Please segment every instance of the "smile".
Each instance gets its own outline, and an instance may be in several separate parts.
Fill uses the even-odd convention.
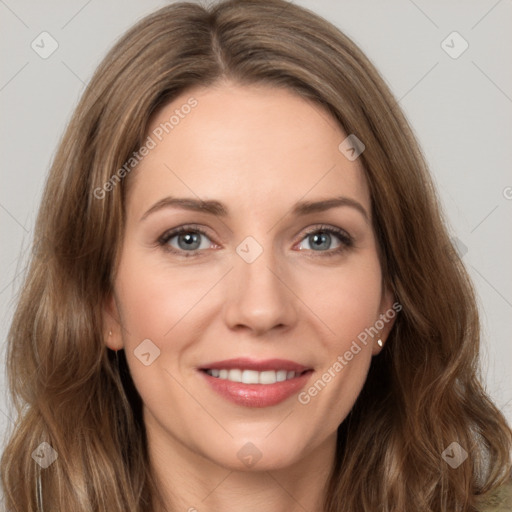
[[[293,371],[281,370],[273,371],[275,370],[259,371],[238,368],[236,369],[209,369],[205,370],[207,374],[218,379],[247,384],[257,384],[268,385],[292,379],[301,374],[301,373]]]

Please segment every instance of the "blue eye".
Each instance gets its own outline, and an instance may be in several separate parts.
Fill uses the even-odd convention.
[[[197,226],[182,226],[164,233],[158,240],[158,243],[165,251],[185,257],[194,257],[204,255],[206,249],[211,247],[212,243],[206,232]],[[305,249],[313,253],[318,253],[314,256],[333,256],[342,252],[353,245],[353,239],[343,230],[329,226],[317,226],[311,230],[301,239],[307,241],[308,247],[298,247],[301,251]],[[333,238],[338,240],[338,245],[332,249]]]
[[[316,227],[307,233],[304,239],[308,242],[309,248],[305,248],[315,252],[326,253],[321,256],[329,256],[338,254],[353,245],[353,240],[346,232],[340,229],[327,226],[322,226],[320,227]],[[331,247],[333,236],[338,240],[338,245],[334,248]],[[303,248],[299,248],[300,250],[304,250]]]
[[[164,233],[158,242],[167,250],[174,253],[180,253],[197,251],[209,248],[211,244],[203,244],[201,238],[201,237],[205,237],[209,240],[208,236],[204,231],[197,227],[183,226],[168,232]],[[177,247],[170,242],[174,239],[176,239]],[[186,257],[194,256],[194,254],[184,255]]]

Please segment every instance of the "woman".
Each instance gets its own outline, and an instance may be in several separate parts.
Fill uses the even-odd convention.
[[[472,287],[444,227],[425,161],[405,119],[381,77],[361,51],[337,29],[309,11],[279,0],[222,2],[209,8],[187,3],[172,4],[143,19],[118,42],[99,67],[74,114],[53,163],[37,223],[38,243],[9,334],[8,373],[20,419],[2,457],[2,478],[8,510],[208,511],[255,510],[473,512],[500,502],[504,511],[510,468],[511,429],[485,392],[478,378],[479,324]]]

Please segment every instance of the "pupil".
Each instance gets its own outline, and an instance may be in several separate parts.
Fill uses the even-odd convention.
[[[195,234],[188,233],[179,237],[179,242],[184,241],[184,242],[185,249],[186,248],[191,249],[189,248],[195,249],[201,244],[198,240],[198,234],[194,233]],[[192,247],[196,243],[197,247]]]
[[[327,233],[319,233],[321,234],[317,234],[313,235],[314,244],[318,249],[319,247],[324,248],[328,248],[328,243],[330,239],[330,235]],[[316,243],[319,242],[321,243]]]

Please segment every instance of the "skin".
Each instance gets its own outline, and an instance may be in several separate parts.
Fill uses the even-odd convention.
[[[371,219],[370,195],[360,160],[350,161],[337,149],[346,136],[328,112],[287,90],[260,86],[242,86],[224,83],[188,91],[154,115],[148,134],[166,120],[192,96],[199,102],[144,159],[130,176],[125,233],[113,294],[105,304],[109,349],[124,348],[133,380],[143,400],[150,458],[168,510],[231,511],[264,509],[273,512],[320,511],[326,482],[334,457],[337,428],[348,414],[364,384],[371,361],[381,350],[374,337],[307,405],[300,404],[296,395],[273,407],[251,408],[233,404],[211,390],[197,370],[204,363],[237,357],[290,359],[315,369],[304,389],[310,387],[346,351],[361,332],[373,325],[393,304],[393,296],[382,285],[382,275]],[[208,236],[198,235],[201,244],[194,258],[171,253],[156,242],[167,230],[192,223],[204,228]],[[160,199],[171,196],[220,200],[230,213],[226,218],[167,206],[140,219]],[[342,195],[360,203],[369,218],[352,206],[342,206],[300,217],[289,213],[299,200],[317,201]],[[342,229],[354,239],[348,248],[334,233],[318,250],[313,236],[321,224]],[[263,247],[262,255],[249,264],[237,254],[236,247],[249,235]],[[160,356],[146,367],[133,352],[144,339],[150,339],[160,350]],[[250,441],[261,454],[261,459],[250,468],[236,454]],[[175,235],[166,244],[185,254],[187,245]],[[388,322],[379,337],[385,341],[393,322]],[[326,256],[342,245],[343,252]]]

